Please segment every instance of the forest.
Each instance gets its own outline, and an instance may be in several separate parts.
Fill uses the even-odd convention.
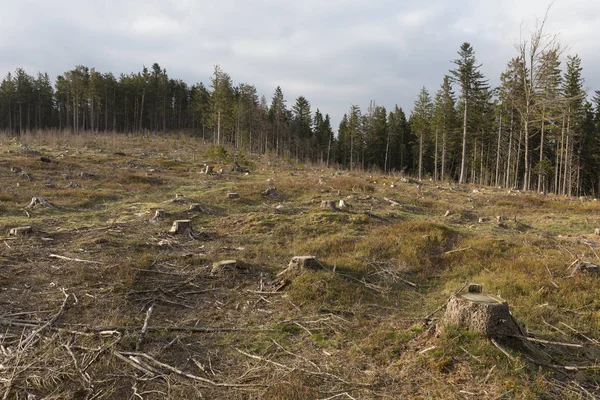
[[[202,83],[190,85],[171,76],[157,63],[141,71],[117,76],[80,65],[59,75],[53,83],[48,74],[39,72],[36,77],[19,68],[5,76],[0,87],[0,129],[16,133],[53,129],[101,134],[108,131],[128,133],[187,131],[217,145],[227,145],[253,153],[273,153],[280,157],[355,169],[402,173],[425,179],[498,186],[573,196],[598,196],[600,192],[600,90],[589,94],[584,87],[582,60],[576,55],[568,54],[556,37],[545,33],[543,23],[526,40],[522,40],[501,76],[497,87],[491,87],[471,43],[463,43],[434,94],[424,87],[419,92],[409,117],[397,104],[389,110],[372,100],[366,109],[352,103],[334,133],[329,115],[317,109],[313,113],[309,100],[301,95],[290,106],[280,86],[275,89],[270,99],[259,95],[255,86],[247,83],[237,83],[217,64],[207,87]]]

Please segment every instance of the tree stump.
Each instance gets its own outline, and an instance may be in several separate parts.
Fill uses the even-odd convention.
[[[189,207],[189,211],[205,212],[204,211],[204,210],[200,203],[191,203]]]
[[[315,257],[311,256],[294,256],[291,260],[287,268],[277,274],[277,276],[281,281],[280,287],[285,286],[292,278],[300,275],[307,271],[314,271],[321,270],[323,267]]]
[[[589,274],[600,275],[600,265],[595,264],[581,261],[578,261],[573,267],[571,271],[571,277],[581,274]]]
[[[341,199],[340,201],[339,199],[338,205],[337,203],[338,208],[347,208],[348,206],[348,205],[345,200]]]
[[[600,228],[596,228],[594,232],[595,235],[600,236]]]
[[[322,265],[319,262],[316,257],[312,256],[294,256],[291,260],[287,268],[318,270],[322,269]]]
[[[31,226],[27,226],[23,227],[19,227],[13,228],[9,231],[9,236],[26,236],[32,234],[33,234],[33,230]]]
[[[33,197],[29,205],[23,208],[28,209],[32,208],[37,205],[42,205],[50,207],[52,207],[50,203],[45,198],[41,197]]]
[[[321,203],[321,208],[328,208],[334,211],[338,210],[337,209],[336,202],[333,200],[322,200]]]
[[[161,209],[156,209],[154,215],[150,220],[151,223],[156,223],[161,220],[165,219],[167,216],[167,214],[165,210]]]
[[[172,226],[169,232],[173,234],[191,234],[192,232],[192,221],[190,220],[177,220],[175,221],[174,221]]]
[[[227,193],[227,198],[232,199],[236,199],[240,198],[239,194],[237,193]]]
[[[229,271],[233,271],[237,269],[238,265],[236,260],[223,260],[225,261],[221,261],[213,263],[213,266],[211,270],[211,275],[219,275]]]
[[[276,188],[267,188],[262,194],[263,196],[274,197],[279,197],[279,193]]]
[[[203,169],[202,172],[203,173],[207,175],[212,175],[214,172],[214,166],[211,166],[207,164],[205,164]]]
[[[490,337],[499,337],[524,336],[523,332],[521,328],[512,316],[509,310],[508,303],[500,299],[485,294],[474,292],[467,292],[453,295],[450,299],[447,305],[446,311],[442,320],[443,325],[451,325]],[[480,291],[481,287],[479,285],[475,285]]]

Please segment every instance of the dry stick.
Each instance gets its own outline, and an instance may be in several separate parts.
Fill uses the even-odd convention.
[[[86,332],[76,331],[68,329],[47,326],[45,329],[51,329],[56,331],[77,334],[87,336],[91,336],[95,334],[108,335],[120,334],[120,331],[135,331],[140,330],[140,326],[118,326],[96,327],[90,326],[83,324],[74,324],[70,325],[66,324],[59,324],[65,326],[75,326],[82,327]],[[168,331],[175,332],[179,331],[184,332],[210,333],[223,332],[237,332],[260,331],[266,331],[271,330],[274,328],[259,327],[237,328],[212,328],[192,327],[170,326],[148,326],[148,331]],[[39,327],[39,324],[23,323],[0,319],[0,325],[9,325],[29,327]]]
[[[512,361],[513,361],[517,360],[506,350],[502,347],[492,338],[490,339],[492,343],[495,347],[496,347],[505,355]]]
[[[573,365],[566,365],[566,366],[554,364],[547,364],[536,360],[528,356],[525,356],[528,360],[538,365],[549,368],[558,369],[563,369],[569,371],[595,370],[600,370],[600,365],[579,365],[581,366]]]
[[[25,340],[21,344],[21,349],[24,350],[29,346],[37,342],[38,339],[34,340],[36,335],[52,325],[60,316],[64,310],[66,306],[68,300],[71,294],[67,294],[58,312],[48,321],[43,325],[33,330]]]
[[[103,264],[100,262],[96,261],[84,260],[76,258],[72,258],[54,254],[50,254],[49,257],[52,258],[60,259],[70,261],[85,263],[94,264]]]
[[[113,354],[118,358],[135,368],[143,372],[148,375],[152,376],[156,375],[153,372],[141,366],[141,365],[122,355],[118,352],[113,350]]]
[[[563,346],[568,347],[582,348],[585,346],[584,345],[573,343],[562,342],[550,341],[527,336],[514,335],[510,336],[516,338],[533,342],[546,344]]]
[[[494,400],[498,400],[515,391],[513,390],[515,389],[510,389],[512,390],[509,390],[503,393],[499,396],[495,398],[494,399]]]
[[[81,369],[77,360],[71,349],[68,345],[64,344],[63,345],[63,346],[71,357],[73,361],[75,368],[80,375],[82,377],[86,384],[83,388],[88,389],[90,386],[91,380],[90,376]]]
[[[485,384],[488,380],[491,377],[492,373],[496,367],[496,365],[493,365],[490,369],[490,370],[483,381],[482,380],[482,384]]]
[[[550,324],[542,318],[542,322],[546,325],[552,328],[562,334],[566,336],[568,334],[562,330],[551,324]]]
[[[592,251],[596,257],[597,258],[600,260],[600,257],[589,243],[587,243],[588,246]]]
[[[146,315],[140,335],[138,341],[136,345],[136,351],[141,351],[144,339],[148,330],[149,321],[151,317],[154,307],[154,305],[151,305],[148,309],[146,313]]]
[[[148,355],[144,353],[130,352],[121,352],[120,355],[127,356],[142,357],[152,362],[158,366],[166,369],[181,376],[186,377],[190,379],[209,384],[213,386],[221,387],[242,388],[246,388],[253,387],[262,386],[264,385],[250,384],[239,384],[223,383],[217,382],[185,372],[174,367],[170,365],[163,363]]]
[[[462,248],[449,251],[447,251],[443,254],[446,255],[448,255],[453,253],[460,252],[464,251],[469,250],[471,249],[470,245],[469,247]]]
[[[558,289],[559,287],[553,280],[553,276],[547,265],[544,267],[546,267],[548,274],[549,272],[550,277],[550,281],[553,286]]]
[[[17,372],[17,369],[21,360],[21,358],[24,353],[24,351],[19,351],[21,352],[18,352],[15,364],[15,367],[13,368],[11,376],[8,381],[7,387],[4,393],[2,400],[6,400],[7,399],[12,387],[13,382]],[[21,341],[23,337],[21,334]],[[20,348],[20,343],[19,346]]]
[[[303,360],[315,367],[318,372],[321,372],[321,370],[318,366],[318,365],[306,358],[300,355],[291,352],[287,350],[273,339],[271,339],[272,341],[275,345],[286,353],[290,355],[294,356]]]
[[[562,325],[568,328],[575,333],[578,334],[595,345],[600,345],[600,342],[599,342],[595,339],[589,337],[580,332],[563,322],[558,322]]]
[[[353,382],[349,382],[333,374],[325,372],[316,372],[312,371],[302,368],[293,368],[262,357],[245,352],[239,349],[234,347],[234,349],[245,356],[271,364],[291,372],[291,371],[298,370],[313,375],[322,376],[326,376],[336,381],[349,385],[368,387],[373,385],[363,383]]]

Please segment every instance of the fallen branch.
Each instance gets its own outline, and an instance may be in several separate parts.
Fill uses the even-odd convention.
[[[149,321],[151,317],[154,307],[154,305],[151,305],[148,309],[146,313],[146,316],[138,341],[136,345],[136,351],[140,351],[142,347],[145,336],[148,331],[149,326]]]
[[[43,325],[33,330],[20,344],[22,350],[24,350],[31,345],[35,344],[39,339],[35,339],[36,335],[37,335],[49,327],[58,319],[65,309],[68,300],[71,294],[65,294],[65,298],[58,312],[49,320]]]
[[[513,361],[517,360],[506,350],[497,343],[497,341],[492,338],[490,339],[492,343],[495,347],[496,347],[505,355],[512,361]]]
[[[135,357],[142,357],[158,366],[176,374],[193,380],[209,384],[209,385],[219,387],[242,388],[255,387],[262,386],[264,385],[252,384],[239,384],[225,383],[217,382],[185,372],[177,368],[159,361],[148,354],[135,352],[120,352],[120,355],[124,356]]]
[[[292,372],[290,371],[298,370],[311,375],[321,376],[325,376],[336,381],[349,385],[368,387],[373,386],[369,384],[353,382],[349,382],[333,374],[326,372],[316,372],[312,371],[302,368],[293,368],[259,356],[245,352],[242,350],[237,348],[233,348],[238,352],[250,358],[262,361],[286,370]]]
[[[81,262],[81,263],[98,264],[102,264],[101,262],[95,261],[85,260],[76,258],[72,258],[64,256],[54,254],[50,254],[49,257],[52,258],[60,259],[68,261]]]
[[[460,252],[464,251],[469,250],[471,249],[470,245],[469,247],[462,248],[449,251],[447,251],[443,254],[446,255],[448,255],[453,253]]]
[[[557,345],[561,346],[579,348],[583,348],[584,346],[580,344],[563,342],[550,341],[526,336],[512,336],[519,339],[526,340],[532,342],[546,344],[553,345]]]

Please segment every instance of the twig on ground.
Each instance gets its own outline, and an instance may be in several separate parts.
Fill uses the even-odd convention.
[[[146,315],[138,341],[136,344],[136,351],[141,351],[143,344],[144,339],[148,330],[149,324],[150,319],[155,305],[151,305],[148,309],[146,313]]]
[[[196,381],[201,382],[208,384],[212,386],[222,387],[239,388],[247,388],[263,386],[264,385],[252,384],[237,384],[217,382],[185,372],[177,368],[159,361],[148,354],[135,352],[120,352],[121,356],[137,357],[141,357],[153,363],[157,366],[165,369],[176,374]]]
[[[81,262],[81,263],[98,264],[102,264],[101,262],[95,261],[85,260],[76,258],[72,258],[64,256],[54,254],[50,254],[49,257],[52,258],[60,259],[68,261]]]
[[[506,350],[498,344],[498,343],[495,339],[491,338],[490,341],[491,339],[492,344],[496,347],[505,355],[512,361],[513,361],[517,360]]]

